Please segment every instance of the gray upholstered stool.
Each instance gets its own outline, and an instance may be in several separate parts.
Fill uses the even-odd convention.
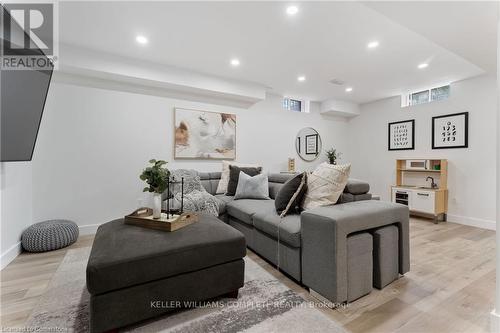
[[[372,272],[373,274],[373,244],[372,235],[368,233],[362,233],[349,236],[348,235],[347,242],[347,302],[353,301],[371,292],[373,283]]]
[[[381,289],[395,280],[399,278],[399,255],[398,257],[399,249],[399,239],[398,228],[395,226],[387,226],[382,228],[378,229],[373,232],[373,245],[374,249],[373,254],[374,257],[373,262],[373,279],[374,287]]]
[[[49,220],[32,225],[23,232],[21,239],[23,248],[29,252],[44,252],[59,249],[70,245],[76,241],[79,234],[79,230],[77,224],[71,221],[65,220]]]

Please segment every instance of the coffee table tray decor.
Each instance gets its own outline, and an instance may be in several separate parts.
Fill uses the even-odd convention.
[[[180,229],[198,221],[198,216],[196,213],[188,212],[181,213],[180,215],[169,214],[165,211],[162,211],[161,217],[157,219],[153,217],[153,210],[149,208],[139,208],[129,215],[125,216],[124,221],[125,224],[133,225],[152,229],[170,232]]]

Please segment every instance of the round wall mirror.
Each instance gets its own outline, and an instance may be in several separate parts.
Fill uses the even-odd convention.
[[[297,135],[295,144],[297,153],[302,160],[307,161],[313,161],[318,158],[321,151],[322,145],[321,138],[318,132],[314,129],[310,127],[306,127],[301,129]]]

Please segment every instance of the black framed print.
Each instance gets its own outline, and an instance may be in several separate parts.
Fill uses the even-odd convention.
[[[464,148],[468,148],[468,112],[458,113],[432,117],[432,149]]]
[[[409,120],[394,122],[388,124],[388,151],[401,150],[414,150],[415,132],[415,119]]]
[[[318,134],[313,134],[309,135],[306,135],[305,138],[305,154],[308,155],[317,155],[318,153]]]

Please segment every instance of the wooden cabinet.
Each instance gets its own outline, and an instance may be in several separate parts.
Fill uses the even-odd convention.
[[[410,207],[411,210],[425,213],[434,214],[435,212],[435,197],[434,192],[430,191],[412,190],[411,204]]]
[[[424,167],[416,169],[408,169],[408,160],[397,160],[396,165],[396,185],[391,188],[391,194],[392,202],[408,205],[411,213],[432,215],[436,224],[440,215],[445,221],[448,205],[447,172],[448,164],[446,160],[429,160],[421,159],[426,163],[421,163]],[[437,184],[433,187],[428,183],[431,176],[432,182]]]

